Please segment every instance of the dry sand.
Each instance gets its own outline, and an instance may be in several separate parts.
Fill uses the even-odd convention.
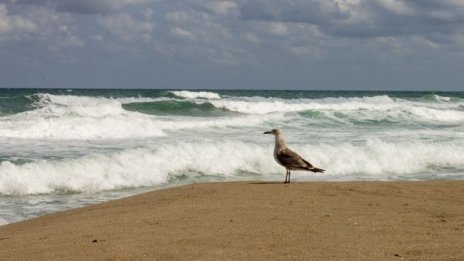
[[[321,182],[284,184],[280,183],[242,182],[198,184],[157,191],[123,199],[58,213],[0,227],[0,260],[464,260],[464,181],[432,181],[428,182],[348,182],[339,183]]]

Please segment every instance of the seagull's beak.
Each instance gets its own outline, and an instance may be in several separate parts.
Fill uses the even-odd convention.
[[[270,131],[266,131],[266,132],[263,133],[265,134],[271,134],[271,132]]]

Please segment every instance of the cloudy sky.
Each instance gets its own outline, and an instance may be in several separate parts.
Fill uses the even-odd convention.
[[[0,87],[107,88],[186,88],[317,89],[423,90],[464,90],[464,0],[236,0],[224,1],[202,0],[0,0]]]

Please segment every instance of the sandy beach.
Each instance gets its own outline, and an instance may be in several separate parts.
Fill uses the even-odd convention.
[[[310,182],[285,184],[260,182],[240,182],[197,184],[161,190],[109,202],[66,211],[0,227],[0,260],[464,260],[464,181],[428,181],[424,182]]]

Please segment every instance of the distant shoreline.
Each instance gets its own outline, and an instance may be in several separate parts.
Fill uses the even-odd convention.
[[[48,215],[0,227],[0,260],[24,260],[30,258],[45,260],[81,260],[85,259],[152,260],[254,260],[258,259],[293,260],[394,260],[403,258],[407,260],[464,260],[463,244],[464,222],[464,181],[448,180],[444,181],[405,181],[380,182],[376,181],[340,182],[294,182],[290,184],[256,181],[195,184],[159,190],[131,197]]]

